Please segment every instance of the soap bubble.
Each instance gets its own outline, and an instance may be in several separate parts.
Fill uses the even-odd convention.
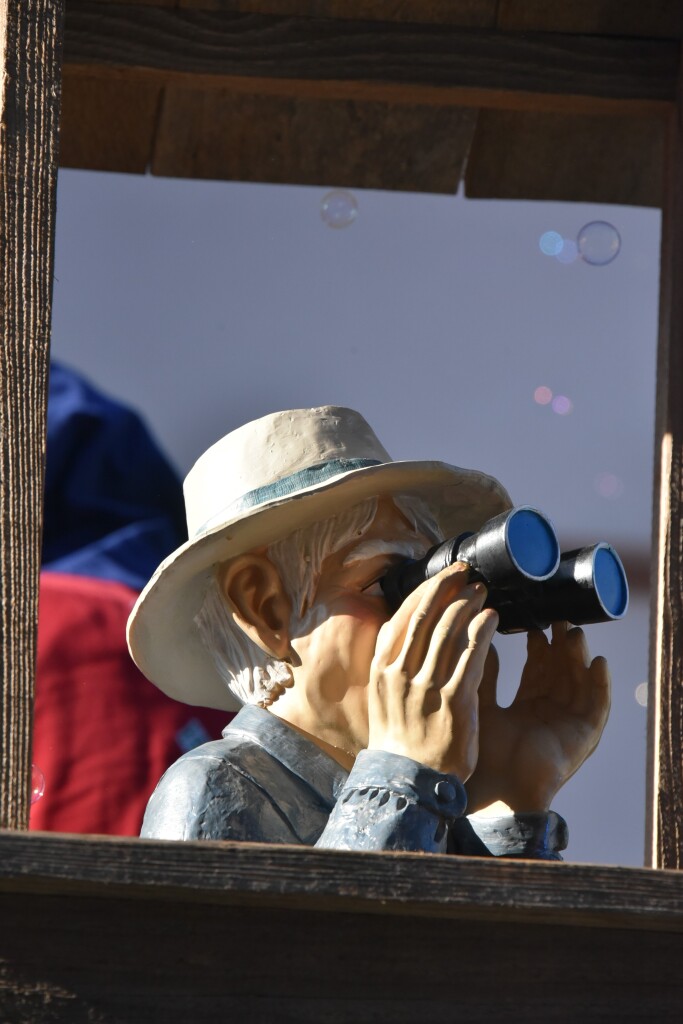
[[[648,697],[648,682],[642,682],[636,686],[634,695],[637,703],[643,707],[647,707]]]
[[[562,251],[564,240],[562,236],[556,231],[551,230],[542,234],[539,240],[539,247],[544,254],[550,256],[555,256]]]
[[[571,239],[564,239],[561,250],[556,255],[556,259],[563,264],[570,264],[576,261],[578,257],[578,247],[576,242]]]
[[[556,395],[552,401],[552,409],[556,414],[564,416],[572,412],[573,408],[573,404],[567,396],[561,395]]]
[[[613,499],[619,497],[623,492],[624,488],[623,481],[615,474],[611,472],[604,472],[599,474],[595,479],[595,488],[598,494],[603,497],[609,499]]]
[[[553,393],[551,389],[546,386],[538,386],[534,392],[534,400],[537,404],[546,405],[552,401]]]
[[[353,223],[358,214],[358,204],[354,194],[344,190],[333,190],[325,195],[321,203],[321,218],[330,228],[344,228]]]
[[[584,261],[592,265],[599,266],[607,265],[615,259],[621,249],[621,240],[618,230],[611,224],[604,221],[593,221],[585,225],[578,234],[577,241],[578,252]]]
[[[38,766],[32,763],[31,784],[31,794],[30,801],[31,805],[35,804],[43,796],[45,789],[45,778],[42,772]]]

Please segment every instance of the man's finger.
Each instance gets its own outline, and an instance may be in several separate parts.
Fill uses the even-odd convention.
[[[432,616],[439,608],[445,607],[448,601],[443,599],[443,589],[451,587],[450,601],[454,598],[457,591],[466,587],[468,568],[464,563],[456,563],[437,576],[423,583],[405,599],[395,613],[380,629],[376,646],[376,655],[379,664],[386,665],[396,661],[404,650],[410,645],[415,634],[424,633],[418,640],[415,653],[422,647],[421,657],[417,664],[418,668],[422,661],[433,623]],[[439,605],[438,598],[439,591],[442,595],[442,600]]]
[[[470,628],[475,616],[480,613],[486,597],[486,590],[481,584],[465,587],[457,599],[447,606],[433,628],[423,663],[419,671],[420,679],[437,687],[442,686],[450,680],[463,653],[471,643]]]
[[[499,620],[498,615],[493,609],[489,608],[482,611],[473,618],[468,628],[468,646],[460,657],[449,682],[443,687],[442,692],[446,699],[457,695],[466,699],[479,688],[483,675],[486,660]]]
[[[587,670],[591,663],[591,657],[584,631],[577,626],[567,630],[566,638],[573,658],[580,662]]]
[[[497,686],[499,670],[499,660],[497,651],[493,643],[489,649],[485,662],[481,683],[479,689],[479,695],[480,707],[493,707],[497,706]]]
[[[527,659],[515,700],[531,699],[548,691],[546,660],[550,647],[548,639],[541,630],[530,630],[527,635]]]
[[[568,632],[569,626],[568,621],[556,621],[551,624],[551,637],[553,641],[561,642]]]
[[[471,600],[475,592],[472,586],[468,586],[466,570],[460,563],[445,570],[418,588],[421,595],[418,605],[408,621],[401,649],[395,659],[407,676],[414,677],[419,672],[428,654],[433,632],[446,612],[452,618],[454,614],[453,607],[457,610],[459,600]]]
[[[596,657],[591,664],[588,674],[591,681],[590,698],[590,719],[594,724],[604,726],[607,720],[611,704],[611,677],[607,661],[602,657]]]

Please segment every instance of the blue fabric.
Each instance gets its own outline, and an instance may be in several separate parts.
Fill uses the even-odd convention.
[[[151,437],[140,417],[132,410],[102,394],[72,370],[52,362],[49,388],[43,548],[43,569],[118,581],[140,591],[160,562],[186,539],[181,481]]]
[[[176,761],[162,777],[147,806],[141,833],[142,837],[172,840],[208,839],[315,845],[320,848],[359,850],[397,850],[492,856],[557,859],[566,842],[566,824],[554,814],[512,815],[493,818],[464,817],[466,800],[464,788],[455,776],[435,771],[407,757],[380,750],[361,750],[349,774],[316,745],[266,709],[251,705],[244,707],[223,732],[223,738],[196,748]]]

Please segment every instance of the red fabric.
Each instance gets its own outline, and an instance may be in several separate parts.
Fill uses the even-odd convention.
[[[140,674],[129,657],[125,639],[126,622],[137,595],[133,590],[118,582],[45,572],[41,578],[36,695],[32,760],[45,777],[45,793],[31,808],[31,829],[72,832],[138,835],[148,797],[165,769],[186,749],[183,732],[206,733],[205,739],[218,738],[232,714],[192,707],[170,700]]]

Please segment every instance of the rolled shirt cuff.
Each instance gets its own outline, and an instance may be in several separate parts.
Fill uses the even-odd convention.
[[[316,845],[321,847],[374,850],[403,850],[446,853],[449,826],[464,813],[467,798],[464,785],[455,775],[439,772],[407,757],[385,751],[367,749],[360,752],[341,792],[323,834]]]
[[[465,787],[455,775],[439,772],[405,756],[377,749],[366,749],[359,752],[353,767],[345,784],[343,792],[379,789],[387,790],[398,796],[403,796],[436,815],[448,819],[453,819],[462,815],[466,809],[467,799]]]
[[[553,860],[562,860],[560,851],[566,849],[568,841],[568,830],[566,822],[558,813],[544,812],[513,813],[504,816],[472,815],[457,821],[452,828],[448,851],[464,855]]]

